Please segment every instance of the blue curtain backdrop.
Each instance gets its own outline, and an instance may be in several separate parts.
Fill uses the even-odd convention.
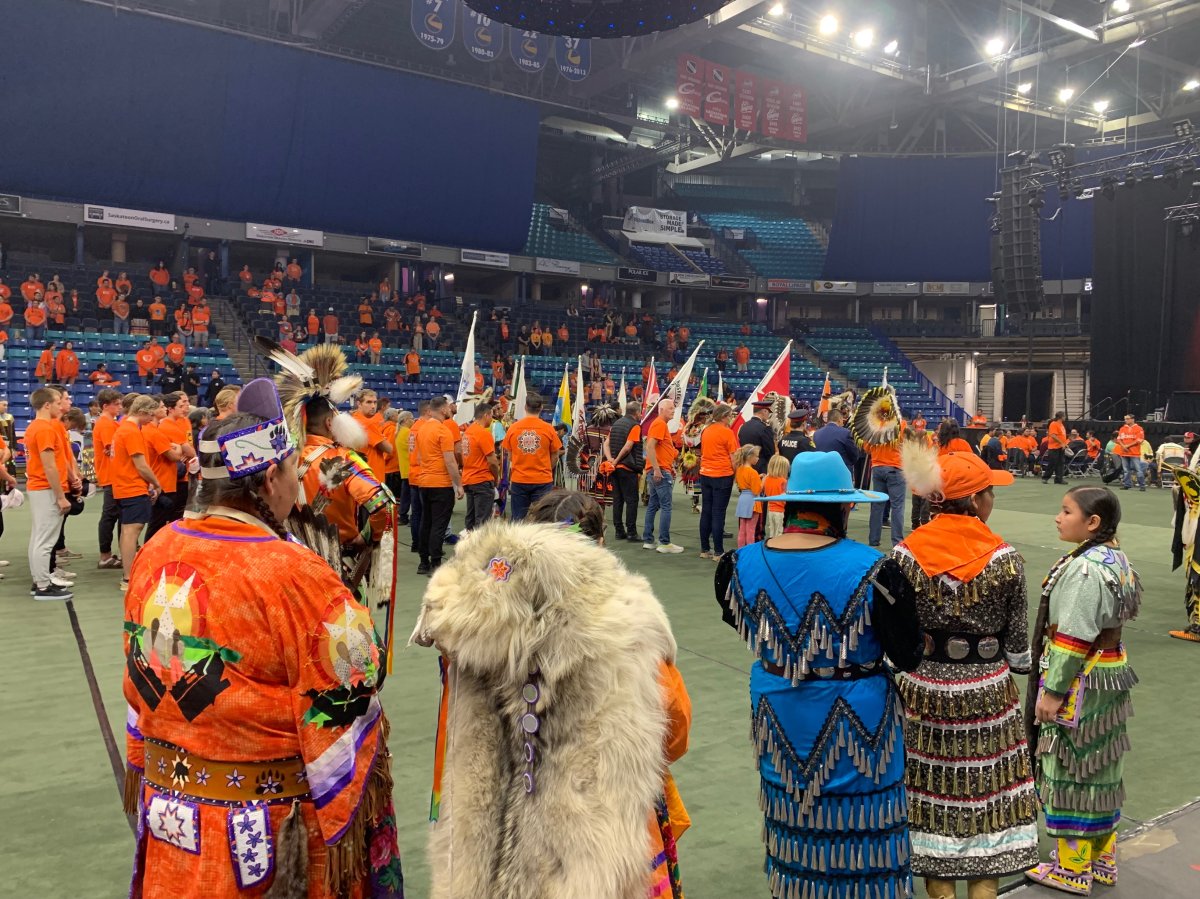
[[[984,201],[995,190],[996,170],[993,157],[918,157],[894,158],[850,156],[842,159],[839,174],[836,209],[824,271],[825,278],[836,280],[881,281],[954,280],[990,282],[989,221],[993,208]],[[1076,278],[1092,275],[1093,242],[1092,201],[1067,200],[1060,221],[1042,222],[1042,258],[1045,279]],[[1050,219],[1060,204],[1055,190],[1046,192],[1042,219]]]
[[[4,102],[0,160],[0,190],[103,204],[509,251],[519,250],[527,238],[533,195],[539,115],[533,103],[191,26],[64,0],[0,0],[6,50],[0,57]]]

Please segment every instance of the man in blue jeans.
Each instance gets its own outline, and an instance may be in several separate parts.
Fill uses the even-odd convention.
[[[649,496],[643,528],[643,548],[666,554],[683,553],[683,547],[673,544],[670,539],[674,463],[679,451],[667,425],[674,415],[675,405],[672,399],[665,399],[659,403],[657,416],[645,433],[645,474]],[[654,543],[654,524],[656,513],[659,519],[658,544]]]
[[[519,521],[525,518],[530,506],[553,489],[553,468],[563,449],[563,444],[554,428],[540,418],[544,403],[541,397],[530,393],[526,400],[526,416],[512,425],[500,444],[509,461],[510,481],[508,497],[512,520]]]
[[[905,504],[908,489],[900,466],[899,443],[891,446],[875,446],[868,449],[872,463],[871,486],[874,491],[887,494],[890,502],[890,523],[892,546],[899,544],[904,539]],[[880,546],[884,514],[884,505],[876,503],[871,506],[869,524],[869,544],[874,547]]]

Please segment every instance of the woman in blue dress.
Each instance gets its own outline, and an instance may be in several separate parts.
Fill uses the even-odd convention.
[[[755,654],[750,683],[753,737],[761,779],[760,803],[765,816],[766,872],[772,897],[783,899],[893,899],[912,896],[902,707],[885,655],[901,670],[915,670],[924,651],[912,591],[896,563],[845,536],[850,504],[884,502],[886,495],[854,489],[848,471],[837,454],[810,451],[794,458],[785,495],[769,498],[785,502],[785,533],[768,541],[747,545],[721,558],[715,585],[725,621],[737,629]]]

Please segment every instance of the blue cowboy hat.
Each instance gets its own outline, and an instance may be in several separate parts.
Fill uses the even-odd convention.
[[[887,501],[888,496],[881,493],[856,489],[853,485],[850,473],[838,453],[809,451],[800,453],[793,459],[785,493],[777,496],[763,497],[758,501],[826,503],[878,503]]]

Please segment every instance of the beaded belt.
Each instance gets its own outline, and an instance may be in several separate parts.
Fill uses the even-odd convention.
[[[146,739],[145,744],[145,765],[143,775],[145,781],[163,790],[185,794],[191,798],[226,803],[268,802],[309,797],[309,787],[303,760],[298,757],[259,762],[225,762],[206,759],[170,744]]]
[[[925,642],[924,659],[933,662],[953,664],[984,664],[994,662],[1002,657],[1002,648],[998,634],[966,634],[961,632],[931,629],[925,631]]]
[[[795,683],[803,681],[837,681],[861,679],[881,673],[884,669],[883,661],[879,660],[864,664],[850,664],[845,667],[816,667],[801,675],[795,675],[783,666],[761,659],[762,669],[770,674],[791,679]]]

